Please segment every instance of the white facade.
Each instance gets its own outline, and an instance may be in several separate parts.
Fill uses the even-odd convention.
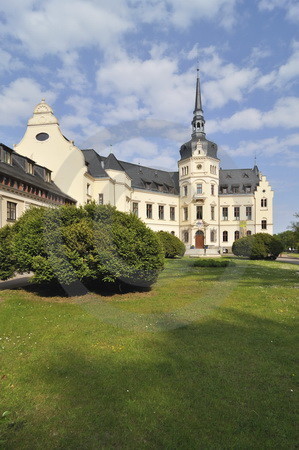
[[[63,136],[52,110],[43,100],[35,109],[33,116],[29,121],[24,137],[14,150],[20,154],[32,158],[39,164],[51,170],[53,180],[60,189],[81,204],[94,200],[97,203],[109,203],[124,212],[134,212],[154,231],[162,230],[171,232],[185,242],[187,248],[204,248],[225,251],[230,249],[235,239],[247,234],[261,232],[273,233],[273,192],[265,176],[260,173],[256,166],[252,169],[220,170],[217,154],[217,145],[206,139],[204,129],[204,119],[201,104],[199,78],[197,78],[196,97],[191,140],[180,148],[181,158],[178,164],[178,174],[135,165],[117,160],[113,154],[103,158],[93,150],[81,150]]]

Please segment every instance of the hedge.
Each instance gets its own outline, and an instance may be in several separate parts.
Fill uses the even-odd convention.
[[[231,261],[219,259],[203,258],[201,259],[199,259],[195,260],[193,266],[196,267],[220,267],[235,266],[235,263]]]

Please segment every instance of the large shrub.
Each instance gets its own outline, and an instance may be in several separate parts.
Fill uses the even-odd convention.
[[[266,233],[259,233],[253,235],[242,238],[234,242],[232,248],[233,253],[237,256],[241,256],[248,257],[251,259],[276,259],[283,250],[283,246],[281,242],[275,237]]]
[[[184,254],[186,249],[184,244],[180,240],[180,239],[168,232],[162,231],[158,231],[157,235],[162,245],[164,250],[164,254],[166,258],[182,257]]]
[[[15,264],[15,260],[13,254],[13,235],[14,231],[12,226],[6,225],[0,231],[0,279],[5,280],[13,276],[16,269]]]
[[[21,272],[31,270],[35,273],[33,281],[41,283],[56,280],[65,285],[69,285],[78,280],[96,280],[108,282],[113,282],[117,280],[137,286],[149,286],[156,281],[159,272],[163,267],[163,254],[161,245],[154,232],[147,228],[145,224],[135,216],[123,213],[108,205],[99,205],[91,204],[83,207],[65,206],[55,209],[33,209],[26,212],[14,226],[15,232],[13,246],[17,269]]]

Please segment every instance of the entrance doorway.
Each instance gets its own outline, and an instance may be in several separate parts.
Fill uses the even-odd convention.
[[[195,235],[195,248],[199,249],[203,249],[204,247],[204,235],[203,231],[199,230],[198,230]]]

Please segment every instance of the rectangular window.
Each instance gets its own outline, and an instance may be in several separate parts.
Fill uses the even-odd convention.
[[[223,231],[223,242],[228,242],[228,232],[227,231]]]
[[[147,219],[152,219],[152,204],[146,204],[146,215]]]
[[[170,207],[170,220],[175,220],[175,207]]]
[[[164,207],[163,205],[159,205],[158,210],[158,216],[160,220],[164,220]]]
[[[215,195],[215,186],[213,183],[211,186],[211,195]]]
[[[267,200],[268,199],[265,198],[261,199],[261,207],[267,207]]]
[[[184,243],[188,243],[189,241],[189,233],[188,231],[184,231],[183,234],[183,241]]]
[[[240,220],[240,207],[234,207],[234,219],[236,220]]]
[[[202,194],[202,184],[197,184],[197,189],[196,193],[198,194]]]
[[[267,230],[267,220],[262,220],[261,223],[261,228],[265,230],[266,228]]]
[[[86,187],[86,194],[89,195],[90,195],[90,184],[87,184]]]
[[[17,204],[12,202],[7,201],[7,220],[10,221],[15,221],[16,219],[16,208]]]
[[[198,220],[202,220],[203,218],[203,206],[196,206],[196,219]]]
[[[98,201],[99,205],[103,205],[104,203],[104,198],[102,192],[100,195],[99,193]]]
[[[189,187],[185,186],[183,188],[183,195],[186,196],[187,196],[188,192],[188,188]]]
[[[183,210],[184,215],[184,219],[185,221],[188,220],[188,207],[184,207],[184,212]]]
[[[137,216],[138,218],[138,204],[137,202],[133,202],[132,206],[132,210],[133,214]]]
[[[211,220],[215,220],[215,207],[213,206],[211,206]]]
[[[228,207],[223,207],[222,210],[222,220],[228,220]]]
[[[252,220],[252,207],[246,207],[246,219],[248,220]]]

